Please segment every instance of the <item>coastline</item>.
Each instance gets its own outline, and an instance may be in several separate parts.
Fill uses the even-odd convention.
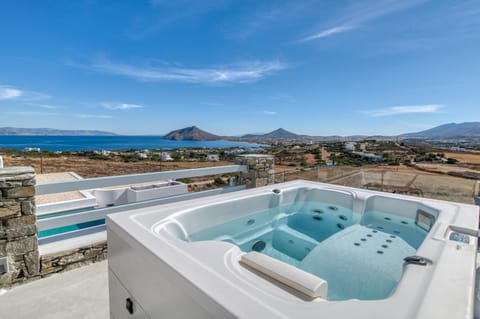
[[[164,150],[170,150],[186,148],[194,148],[219,149],[241,147],[247,148],[260,147],[265,146],[261,144],[245,142],[224,140],[207,141],[179,140],[181,141],[163,139],[162,136],[147,135],[143,136],[126,136],[122,135],[116,136],[46,136],[34,135],[30,136],[22,135],[0,135],[0,149],[6,149],[23,150],[26,148],[38,148],[43,151],[86,151],[103,150],[112,151],[153,149]]]

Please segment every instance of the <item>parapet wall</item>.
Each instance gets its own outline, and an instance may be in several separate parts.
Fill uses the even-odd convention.
[[[240,174],[239,184],[245,184],[248,188],[252,188],[264,186],[274,183],[274,176],[273,172],[274,166],[274,157],[270,155],[247,154],[249,155],[241,155],[235,158],[235,164],[240,165],[247,165],[248,171]]]
[[[78,268],[82,266],[107,259],[107,241],[101,242],[79,248],[52,254],[44,255],[41,256],[41,266],[40,275],[43,277],[51,274]]]

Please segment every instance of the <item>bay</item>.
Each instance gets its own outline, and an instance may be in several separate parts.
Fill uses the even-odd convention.
[[[4,135],[0,137],[0,148],[4,148],[22,150],[26,148],[39,148],[43,151],[77,151],[100,150],[121,150],[164,149],[195,148],[209,148],[207,149],[221,148],[242,147],[246,148],[263,146],[259,144],[219,140],[217,141],[184,141],[165,140],[160,136],[22,136]]]

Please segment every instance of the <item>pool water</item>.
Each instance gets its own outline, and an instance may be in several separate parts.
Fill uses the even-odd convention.
[[[287,205],[255,213],[191,234],[188,241],[214,240],[225,241],[235,244],[244,252],[257,251],[304,270],[326,280],[329,286],[327,300],[344,300],[354,298],[364,300],[383,299],[391,295],[402,275],[403,269],[403,258],[415,254],[428,232],[416,225],[415,220],[378,211],[368,211],[362,215],[354,213],[351,209],[333,204],[316,202],[304,202],[300,208],[293,205]]]
[[[105,219],[100,219],[98,220],[90,221],[88,222],[70,225],[56,228],[49,229],[42,231],[38,232],[38,236],[39,238],[43,238],[51,236],[65,233],[69,232],[83,229],[105,224]]]
[[[38,232],[38,237],[43,238],[55,235],[59,235],[61,234],[79,230],[105,224],[105,218],[96,220],[82,223],[81,223],[43,230]],[[85,212],[90,210],[90,208],[82,208],[78,209],[46,214],[37,217],[39,220],[49,218],[75,214]]]

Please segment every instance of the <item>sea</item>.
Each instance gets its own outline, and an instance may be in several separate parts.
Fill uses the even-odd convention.
[[[155,149],[203,148],[211,149],[241,147],[246,148],[259,147],[264,146],[260,144],[220,140],[214,141],[184,141],[165,140],[160,136],[22,136],[4,135],[0,137],[0,148],[4,148],[20,150],[27,148],[38,148],[43,151],[78,151],[101,150],[132,150]]]

